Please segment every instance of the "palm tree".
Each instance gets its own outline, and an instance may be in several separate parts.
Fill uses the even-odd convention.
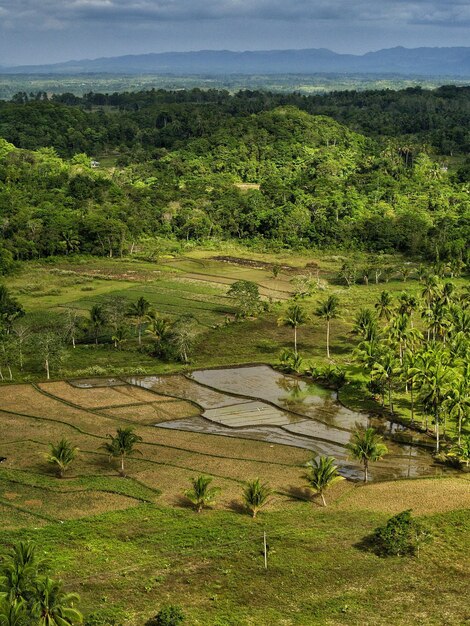
[[[315,312],[317,316],[327,321],[327,326],[326,343],[327,353],[327,357],[330,358],[330,324],[331,320],[338,317],[339,303],[339,298],[335,295],[330,295],[326,300],[319,304]]]
[[[376,431],[371,427],[365,428],[361,425],[357,425],[356,430],[352,433],[350,441],[347,445],[348,450],[351,458],[360,462],[364,467],[364,482],[368,481],[368,470],[370,462],[375,462],[379,460],[388,453],[388,449],[382,441],[382,437],[378,435]]]
[[[410,320],[410,326],[413,327],[413,313],[418,307],[418,301],[416,297],[412,295],[407,292],[403,292],[399,297],[398,310],[399,315],[407,315]]]
[[[260,482],[259,478],[247,482],[243,491],[243,500],[246,507],[250,512],[253,518],[256,518],[257,514],[261,508],[267,504],[272,491],[268,484]]]
[[[48,462],[56,466],[59,478],[63,478],[64,474],[76,457],[78,449],[77,447],[73,447],[69,441],[63,438],[56,444],[50,443],[51,452],[47,456]]]
[[[424,286],[421,295],[425,299],[428,309],[435,300],[436,300],[439,295],[440,291],[440,285],[438,276],[434,275],[428,275],[424,280]]]
[[[109,453],[110,458],[120,458],[120,475],[125,477],[125,469],[124,465],[126,457],[136,453],[141,454],[140,451],[134,448],[135,444],[142,441],[143,438],[134,433],[134,430],[131,426],[126,428],[118,428],[115,436],[108,434],[110,441],[103,444],[101,448],[105,450]]]
[[[462,432],[462,425],[470,419],[470,391],[469,382],[463,378],[456,384],[451,386],[447,399],[444,403],[444,408],[449,412],[449,416],[455,419],[457,423],[458,435],[458,444],[460,447]]]
[[[289,306],[284,316],[279,319],[278,323],[284,326],[287,326],[294,329],[294,354],[297,355],[297,328],[300,326],[305,324],[308,320],[308,316],[303,308],[297,303],[293,303],[293,304]]]
[[[373,365],[371,375],[372,373],[372,378],[379,380],[388,389],[389,409],[391,414],[394,415],[392,395],[393,386],[396,378],[399,375],[400,371],[397,360],[394,354],[391,350],[387,350],[381,355],[379,360]]]
[[[28,616],[26,610],[26,605],[23,600],[10,602],[7,598],[2,598],[0,601],[0,626],[26,626],[28,623]]]
[[[210,488],[209,486],[213,479],[210,477],[201,475],[191,480],[192,485],[192,489],[185,492],[186,497],[194,504],[196,512],[200,513],[203,508],[212,504],[216,496],[220,490],[219,488]]]
[[[355,318],[353,330],[354,334],[359,335],[364,341],[372,341],[376,339],[378,335],[377,321],[375,313],[370,308],[361,308]]]
[[[98,304],[96,304],[91,307],[89,315],[90,315],[89,323],[94,333],[95,345],[98,345],[98,339],[99,333],[106,324],[107,322],[105,312],[102,306]]]
[[[338,468],[335,464],[335,459],[328,456],[321,456],[307,462],[307,467],[308,469],[305,477],[309,485],[314,491],[320,495],[324,506],[326,506],[326,501],[323,493],[333,484],[343,479],[338,473]]]
[[[40,579],[36,585],[35,596],[32,609],[32,613],[38,616],[37,626],[72,626],[75,624],[82,623],[83,619],[81,613],[72,606],[79,600],[79,596],[74,593],[67,593],[63,591],[61,582],[55,581],[46,576],[44,579]]]
[[[441,361],[439,353],[436,351],[429,354],[426,369],[420,371],[419,378],[422,401],[426,411],[428,411],[433,415],[435,423],[436,445],[436,452],[439,452],[440,446],[440,415],[444,401],[448,398],[450,383],[452,376],[452,371],[446,364]]]
[[[35,545],[31,542],[25,541],[20,541],[8,552],[4,558],[0,572],[0,596],[4,596],[11,603],[18,602],[33,595],[33,591],[34,581],[38,574],[45,566],[46,560],[38,558]]]
[[[151,310],[151,306],[150,302],[146,300],[142,295],[136,302],[131,304],[129,308],[128,315],[131,317],[135,318],[137,324],[138,330],[138,341],[139,345],[141,344],[142,334],[142,329],[144,321],[148,318]]]
[[[115,331],[111,338],[114,343],[114,347],[119,350],[121,349],[122,344],[126,341],[128,334],[128,330],[125,326],[120,326],[115,329]]]
[[[374,305],[378,313],[379,319],[383,318],[387,321],[389,321],[391,317],[393,312],[392,298],[391,293],[385,290],[381,292],[378,302]]]

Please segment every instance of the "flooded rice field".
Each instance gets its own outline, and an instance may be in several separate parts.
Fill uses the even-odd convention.
[[[433,475],[447,471],[434,463],[431,455],[426,449],[396,440],[399,434],[400,440],[413,439],[413,433],[384,420],[349,410],[339,403],[335,393],[318,386],[275,371],[268,366],[244,366],[196,371],[189,375],[141,376],[125,378],[126,383],[144,388],[157,394],[170,396],[189,401],[199,408],[200,415],[165,421],[154,425],[158,427],[262,441],[293,446],[311,450],[313,455],[330,455],[335,457],[343,475],[356,480],[363,476],[358,464],[349,460],[346,445],[356,424],[372,425],[384,435],[389,451],[388,455],[371,468],[371,477],[376,480]]]

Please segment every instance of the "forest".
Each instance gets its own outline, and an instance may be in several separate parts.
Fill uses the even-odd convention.
[[[118,257],[136,250],[143,237],[169,237],[177,240],[234,239],[255,245],[297,248],[334,248],[398,253],[433,260],[467,262],[469,235],[468,163],[462,158],[450,164],[444,154],[466,152],[465,120],[468,89],[451,87],[429,92],[414,90],[308,97],[244,92],[231,96],[224,92],[195,90],[187,92],[146,92],[108,95],[88,94],[81,99],[73,95],[54,96],[51,100],[19,94],[12,102],[0,104],[0,214],[2,222],[0,264],[4,272],[16,261],[78,252]],[[436,129],[450,140],[447,149],[435,133]],[[377,107],[384,112],[382,116],[374,114]]]

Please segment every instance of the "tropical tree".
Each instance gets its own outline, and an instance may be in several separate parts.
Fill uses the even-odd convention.
[[[321,457],[314,458],[307,462],[307,472],[305,477],[311,489],[320,495],[324,506],[326,506],[326,501],[324,495],[325,491],[332,485],[342,479],[338,472],[338,468],[335,463],[335,459],[328,456],[319,456]]]
[[[65,335],[72,343],[73,348],[77,347],[76,346],[76,341],[77,335],[82,323],[82,319],[77,310],[70,308],[67,311],[65,325]]]
[[[339,309],[339,298],[335,295],[330,295],[326,300],[320,303],[315,312],[317,316],[326,321],[327,328],[326,337],[326,343],[327,357],[330,358],[330,326],[331,320],[338,317]]]
[[[142,437],[137,435],[132,427],[128,427],[124,428],[118,428],[115,436],[108,434],[110,441],[103,444],[101,448],[108,452],[110,458],[120,458],[120,475],[125,478],[125,458],[134,454],[141,454],[141,451],[135,448],[136,444],[142,441]]]
[[[79,596],[75,593],[66,593],[63,589],[62,583],[46,577],[41,579],[37,582],[32,609],[32,614],[38,616],[37,626],[72,626],[83,622],[82,614],[73,606],[79,600]]]
[[[352,433],[350,441],[347,445],[348,450],[351,458],[360,462],[364,468],[364,482],[367,482],[369,465],[371,462],[375,462],[379,460],[388,453],[388,449],[384,443],[381,436],[371,427],[364,428],[362,425],[357,425],[356,430]]]
[[[258,311],[261,303],[260,298],[259,287],[255,282],[244,280],[238,280],[231,285],[227,293],[228,295],[236,300],[239,310],[238,315],[241,317],[245,317],[255,315]]]
[[[470,420],[470,382],[463,377],[458,382],[450,386],[447,398],[444,402],[444,409],[448,412],[450,417],[455,419],[457,425],[458,439],[458,444],[460,447],[462,434],[462,426]]]
[[[297,356],[297,331],[298,327],[305,324],[308,320],[308,316],[303,308],[297,303],[292,303],[288,308],[285,313],[285,315],[280,318],[278,322],[280,325],[287,326],[294,329],[294,352]]]
[[[197,336],[197,322],[192,314],[184,314],[177,319],[172,326],[169,336],[169,342],[173,348],[176,357],[184,363],[188,363],[190,355],[194,346]]]
[[[370,308],[361,308],[355,318],[353,329],[353,333],[359,336],[366,341],[372,341],[376,339],[378,335],[377,319],[375,314]]]
[[[401,315],[407,315],[410,321],[410,326],[413,327],[413,314],[418,307],[418,299],[412,295],[407,292],[403,292],[403,293],[399,295],[398,302],[398,313]]]
[[[77,456],[78,448],[73,446],[69,441],[63,438],[57,444],[49,443],[51,450],[47,457],[48,462],[52,464],[57,468],[58,476],[59,478],[63,478],[65,472],[70,466]]]
[[[272,490],[267,483],[261,483],[258,477],[257,479],[246,482],[243,492],[243,501],[246,507],[251,514],[255,519],[259,511],[262,508],[267,504],[272,493]]]
[[[378,301],[375,305],[375,308],[377,311],[379,319],[385,318],[386,322],[390,320],[393,313],[393,300],[391,294],[385,290],[381,292],[380,297]]]
[[[448,397],[453,374],[451,368],[441,360],[439,351],[434,351],[427,355],[426,365],[424,369],[420,369],[418,379],[420,387],[420,393],[425,411],[430,413],[434,417],[436,441],[436,452],[439,452],[440,444],[440,417],[444,402]]]
[[[214,502],[215,498],[220,491],[220,489],[216,487],[209,487],[213,480],[211,477],[201,475],[191,480],[192,488],[185,492],[186,497],[194,504],[196,512],[199,513],[203,510],[203,508],[208,506]]]
[[[116,328],[112,335],[111,339],[112,339],[115,348],[119,350],[121,349],[122,345],[128,337],[128,328],[124,326],[119,326],[121,327]]]
[[[0,626],[31,626],[26,608],[26,604],[24,600],[16,601],[10,601],[5,598],[0,598]]]
[[[46,373],[47,380],[49,380],[51,369],[58,366],[65,357],[64,348],[61,337],[56,333],[52,331],[47,331],[42,333],[36,333],[35,338],[36,349],[39,357],[42,361],[43,366]]]
[[[138,342],[141,346],[142,336],[142,331],[144,323],[148,317],[151,310],[151,303],[142,296],[136,301],[129,306],[128,313],[129,316],[135,319],[138,330]]]
[[[388,389],[389,410],[393,416],[394,412],[392,394],[394,384],[400,372],[399,364],[394,354],[391,350],[386,350],[380,355],[380,359],[373,365],[371,375],[373,379],[377,379]]]
[[[98,340],[99,334],[106,325],[107,323],[107,319],[104,307],[99,304],[94,304],[91,308],[89,314],[89,319],[88,323],[93,333],[95,345],[98,345]]]

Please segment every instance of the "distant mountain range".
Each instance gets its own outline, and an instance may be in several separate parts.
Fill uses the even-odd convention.
[[[325,73],[348,74],[388,74],[418,76],[470,77],[470,47],[433,48],[429,47],[413,48],[396,47],[367,53],[362,55],[340,54],[324,48],[316,49],[255,51],[234,52],[225,50],[219,51],[207,50],[191,52],[173,52],[123,56],[74,61],[53,64],[10,67],[0,67],[0,73],[9,74],[72,74],[95,73],[128,74],[168,74],[181,75],[204,74],[214,75],[233,74],[310,74]]]

